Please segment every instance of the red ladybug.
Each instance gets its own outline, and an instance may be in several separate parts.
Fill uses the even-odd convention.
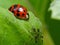
[[[20,19],[29,19],[29,14],[27,13],[27,9],[23,6],[19,4],[15,4],[17,5],[13,5],[9,8],[9,12],[10,10],[14,15],[15,16]]]

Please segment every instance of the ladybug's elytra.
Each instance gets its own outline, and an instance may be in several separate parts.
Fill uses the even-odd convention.
[[[11,11],[14,15],[15,16],[20,19],[29,19],[29,14],[27,13],[27,9],[23,6],[19,4],[14,4],[16,5],[12,5],[9,9],[9,11]]]

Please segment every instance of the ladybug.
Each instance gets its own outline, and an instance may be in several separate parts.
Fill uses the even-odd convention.
[[[9,11],[11,11],[14,15],[16,17],[20,19],[27,19],[25,20],[29,19],[29,13],[28,13],[26,8],[23,6],[19,4],[14,4],[16,5],[12,5],[9,9]]]

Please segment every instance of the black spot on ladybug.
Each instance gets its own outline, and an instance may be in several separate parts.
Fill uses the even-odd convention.
[[[18,8],[17,12],[20,12]]]
[[[24,13],[21,15],[24,16]]]
[[[17,6],[18,5],[14,5],[14,10]]]
[[[14,11],[11,12],[14,13]]]
[[[21,15],[17,13],[17,16],[19,16]]]
[[[25,10],[24,11],[25,13]]]

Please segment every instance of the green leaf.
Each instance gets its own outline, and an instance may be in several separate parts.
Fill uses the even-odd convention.
[[[35,17],[33,13],[29,11],[29,20],[28,21],[25,21],[25,20],[20,20],[20,19],[18,19],[10,12],[7,10],[1,7],[0,7],[0,45],[39,45],[43,43],[41,42],[41,38],[40,38],[41,34],[40,33],[41,33],[41,30],[40,29],[41,29],[41,22],[38,20],[38,18]],[[37,36],[37,34],[39,34],[38,38],[37,39],[35,39],[35,36]],[[34,32],[34,28],[36,32]],[[37,43],[35,41],[37,41]],[[2,11],[4,11],[2,12]],[[40,31],[38,32],[38,31]],[[35,34],[35,33],[37,33]],[[34,22],[35,21],[35,22]],[[40,32],[40,33],[39,32]],[[38,39],[39,39],[39,40]]]

